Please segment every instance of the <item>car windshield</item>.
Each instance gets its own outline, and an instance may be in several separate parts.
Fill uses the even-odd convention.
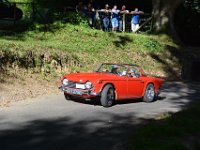
[[[131,74],[138,78],[140,77],[140,67],[136,65],[120,64],[102,64],[98,69],[96,72],[114,74],[121,76],[123,76],[134,77],[129,74]]]
[[[104,73],[111,73],[115,74],[120,75],[122,76],[127,74],[127,69],[128,69],[126,65],[112,64],[102,64],[97,71],[97,72]]]

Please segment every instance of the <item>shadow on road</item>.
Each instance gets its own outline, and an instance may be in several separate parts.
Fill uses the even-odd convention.
[[[69,117],[65,117],[53,119],[40,119],[27,122],[21,124],[21,127],[15,127],[14,129],[10,129],[4,130],[0,129],[0,142],[2,150],[10,150],[17,149],[22,150],[26,149],[31,150],[56,150],[54,149],[63,150],[77,150],[81,149],[86,150],[116,150],[126,149],[127,145],[123,143],[128,141],[129,136],[131,136],[136,133],[137,129],[143,125],[148,123],[152,121],[151,119],[145,119],[137,116],[136,113],[138,112],[125,113],[119,113],[115,114],[111,112],[108,113],[107,109],[102,108],[102,114],[97,116],[93,114],[90,118],[78,120],[74,120],[73,116]],[[159,101],[152,103],[143,105],[143,109],[147,109],[151,107],[153,109],[146,112],[152,113],[157,109],[166,108],[165,104],[171,104],[167,106],[180,108],[182,109],[187,107],[191,104],[199,100],[200,90],[200,85],[195,83],[170,82],[164,84],[163,89],[163,95],[167,97],[163,101]],[[1,126],[6,126],[6,124],[13,124],[5,121],[6,119],[1,118],[0,120]],[[127,107],[120,107],[120,109],[124,109]],[[80,113],[85,110],[80,109]],[[140,111],[141,114],[144,111]]]
[[[189,104],[195,104],[193,103],[199,102],[200,98],[200,84],[197,82],[167,82],[163,85],[162,90],[163,95],[167,98],[165,100],[170,102],[172,104],[176,104],[173,106],[184,108],[186,108],[191,105]]]
[[[101,106],[102,107],[100,100],[101,99],[86,100],[77,98],[73,100],[70,101],[73,101],[77,103],[90,105],[97,106]],[[116,106],[117,105],[122,105],[129,104],[138,103],[142,102],[142,99],[127,99],[123,100],[115,101],[112,107]]]
[[[116,147],[124,147],[121,143],[124,139],[128,137],[128,135],[133,134],[135,129],[138,127],[137,123],[133,123],[134,117],[133,115],[128,116],[124,116],[112,115],[112,118],[106,122],[102,122],[101,118],[92,119],[87,121],[82,121],[74,122],[69,118],[61,118],[53,120],[35,120],[30,122],[25,126],[18,129],[8,130],[0,132],[0,138],[1,148],[4,150],[11,150],[15,149],[24,150],[24,149],[33,150],[39,149],[46,150],[56,150],[54,149],[63,150],[77,150],[81,149],[86,150],[105,150],[114,148],[116,144]],[[144,125],[145,120],[141,120]],[[110,115],[112,114],[104,114],[106,115]]]

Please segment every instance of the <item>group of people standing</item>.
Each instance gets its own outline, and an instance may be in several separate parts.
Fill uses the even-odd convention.
[[[106,4],[104,9],[102,9],[99,11],[101,14],[103,22],[104,31],[108,31],[110,20],[111,20],[112,27],[112,31],[118,31],[116,30],[122,31],[123,29],[123,14],[132,14],[131,25],[131,29],[134,33],[135,32],[138,30],[139,26],[139,22],[140,14],[143,14],[144,12],[139,10],[138,8],[135,8],[135,10],[130,12],[127,10],[125,5],[122,6],[121,10],[118,9],[117,5],[114,5],[112,9],[110,9],[108,4]]]
[[[110,22],[112,26],[112,31],[123,31],[123,23],[124,23],[123,19],[124,15],[122,14],[130,14],[132,15],[131,22],[131,31],[135,33],[139,28],[139,23],[140,15],[144,13],[145,12],[141,11],[137,8],[134,9],[134,11],[131,11],[127,10],[125,5],[123,5],[121,9],[122,10],[118,9],[117,5],[114,5],[112,9],[111,10],[108,4],[106,4],[104,8],[105,9],[99,9],[97,10],[102,27],[102,28],[105,32],[109,32]],[[81,10],[78,11],[82,11],[85,14],[93,20],[91,21],[95,21],[95,10],[90,3],[89,5],[88,3],[87,7],[85,7],[81,9],[80,8],[81,8],[82,4],[81,6],[79,2],[79,7],[77,7]]]

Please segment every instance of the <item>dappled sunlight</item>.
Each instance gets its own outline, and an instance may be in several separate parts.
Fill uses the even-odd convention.
[[[184,58],[183,55],[183,50],[179,48],[177,48],[167,45],[166,48],[165,52],[163,52],[163,55],[160,55],[155,53],[151,53],[150,56],[153,59],[158,62],[162,65],[162,69],[165,73],[167,80],[180,80],[181,78],[181,64]]]
[[[7,130],[1,131],[0,135],[0,139],[2,144],[2,148],[6,150],[9,149],[49,149],[47,150],[54,149],[71,149],[69,150],[78,149],[110,149],[119,143],[124,142],[124,138],[127,138],[130,134],[130,130],[132,134],[138,125],[136,124],[130,124],[130,119],[134,118],[134,114],[127,116],[114,115],[105,113],[104,116],[109,115],[111,119],[107,120],[103,120],[100,118],[85,120],[74,122],[72,118],[68,118],[68,117],[49,120],[34,120],[29,122],[24,126],[20,128],[15,128]],[[9,143],[12,141],[12,144]]]
[[[166,101],[170,103],[171,103],[172,107],[175,107],[180,109],[186,108],[192,104],[196,102],[198,102],[200,93],[200,85],[196,84],[196,83],[172,82],[166,82],[162,88],[162,92],[161,93],[162,96],[166,97],[165,100]],[[168,93],[172,93],[169,99]]]

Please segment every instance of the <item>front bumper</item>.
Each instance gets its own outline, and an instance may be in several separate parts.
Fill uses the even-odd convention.
[[[100,96],[100,93],[97,93],[90,90],[86,90],[73,88],[63,87],[65,86],[61,86],[57,88],[61,89],[60,90],[67,94],[79,97],[86,98],[92,98]]]

